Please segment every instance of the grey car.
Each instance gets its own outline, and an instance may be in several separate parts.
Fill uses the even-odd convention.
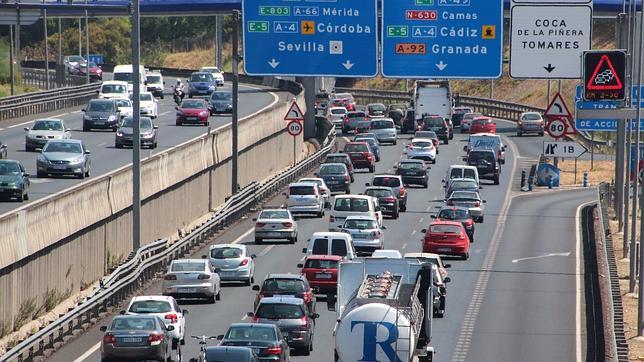
[[[25,136],[25,151],[30,152],[44,147],[46,143],[50,140],[63,139],[67,139],[71,138],[71,132],[63,120],[57,119],[36,119],[31,128],[27,127],[23,129],[28,132]]]
[[[390,143],[396,146],[397,142],[397,131],[393,120],[388,118],[380,118],[371,120],[371,126],[370,131],[375,134],[377,140],[381,143]]]
[[[205,362],[259,362],[259,358],[252,348],[248,347],[226,346],[212,346],[205,349]]]
[[[331,193],[343,192],[349,194],[350,192],[351,176],[345,164],[343,163],[326,163],[321,165],[315,176],[322,178],[329,189]]]
[[[349,155],[348,155],[344,153],[331,153],[326,156],[324,163],[341,163],[345,164],[347,168],[350,175],[350,181],[354,183],[354,174],[353,165]]]
[[[217,113],[231,113],[233,108],[232,107],[232,103],[233,97],[231,91],[214,91],[211,95],[208,102],[210,110],[210,114],[213,115]]]
[[[158,316],[128,315],[117,315],[108,326],[99,327],[101,331],[105,332],[101,344],[101,361],[138,360],[154,359],[158,361],[167,361],[171,360],[172,354],[172,339],[170,332],[175,328],[172,326],[166,326]]]
[[[534,133],[543,136],[544,134],[544,121],[541,114],[537,112],[525,112],[521,114],[517,123],[517,136],[520,137],[525,134]]]
[[[7,199],[15,199],[21,202],[29,199],[29,194],[28,196],[30,185],[29,175],[25,170],[23,166],[19,161],[13,160],[0,160],[0,197]]]
[[[447,206],[459,206],[464,207],[468,209],[470,214],[475,222],[484,222],[484,205],[486,202],[486,200],[482,200],[478,192],[470,191],[454,191],[446,201]]]
[[[214,304],[220,297],[221,286],[218,271],[212,264],[209,259],[176,259],[171,262],[168,272],[165,275],[162,282],[162,294],[172,296],[176,299],[183,298],[206,298],[209,302]]]
[[[147,147],[153,149],[157,148],[157,132],[158,126],[154,124],[150,118],[141,116],[140,119],[140,137],[141,147]],[[115,148],[122,148],[125,146],[133,146],[133,118],[127,116],[122,122],[115,135]]]
[[[290,296],[276,296],[262,298],[257,307],[254,313],[247,314],[253,318],[253,322],[258,323],[273,324],[279,327],[280,330],[286,339],[289,346],[305,355],[309,355],[313,348],[313,341],[315,325],[315,320],[319,315],[310,312],[306,304],[303,299]]]
[[[210,246],[209,253],[209,258],[212,265],[219,270],[219,276],[222,281],[243,281],[248,287],[254,282],[254,271],[255,267],[254,263],[255,255],[249,253],[246,245],[240,244],[216,244]]]
[[[237,346],[250,347],[258,356],[260,361],[282,362],[286,362],[290,361],[290,349],[285,338],[278,327],[272,324],[252,323],[232,323],[225,335],[217,336],[221,341],[220,346]]]
[[[43,149],[41,154],[36,158],[37,177],[41,178],[51,175],[72,175],[82,179],[90,176],[91,166],[90,152],[81,140],[68,139],[66,140],[53,140],[48,142]]]
[[[113,132],[117,130],[121,117],[118,105],[115,99],[93,99],[89,101],[87,108],[81,110],[84,112],[82,126],[84,132],[94,129],[111,129]]]

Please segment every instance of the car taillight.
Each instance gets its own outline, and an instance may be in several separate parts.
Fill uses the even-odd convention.
[[[405,196],[406,191],[403,186],[400,186],[399,189],[400,196],[403,197]]]
[[[465,239],[465,235],[464,234],[460,234],[459,239]]]
[[[303,299],[305,302],[306,303],[310,303],[312,300],[312,296],[310,291],[308,291],[303,293]]]
[[[471,229],[473,225],[473,221],[470,219],[471,220],[467,220],[465,224],[465,227],[469,229],[470,227]]]
[[[244,266],[248,264],[249,260],[250,259],[245,259],[247,258],[243,259],[240,263],[239,266]]]
[[[176,275],[168,274],[170,275],[165,275],[164,280],[177,280],[177,279]]]
[[[379,231],[373,231],[371,234],[371,236],[375,237],[379,237],[381,236],[381,232]]]
[[[329,218],[329,222],[335,222],[335,219],[333,215],[330,215]]]
[[[256,227],[261,228],[265,226],[265,223],[257,222],[255,225]]]
[[[372,160],[373,158],[372,154],[368,153],[370,154],[367,154],[366,156],[368,160]]]
[[[344,178],[345,182],[349,182],[350,181],[350,177],[347,175],[345,175]]]
[[[172,313],[170,314],[166,314],[163,318],[171,321],[169,322],[173,324],[178,322],[178,318],[177,314]]]
[[[307,331],[309,326],[307,317],[302,317],[301,320],[300,330],[305,331]]]
[[[163,342],[164,336],[165,335],[155,333],[151,333],[148,338],[148,342],[152,345],[157,345],[161,343],[162,340]]]
[[[282,350],[281,346],[271,346],[266,349],[266,353],[270,355],[281,355],[282,351]]]
[[[285,227],[292,227],[293,225],[293,223],[291,222],[284,222],[281,224]]]
[[[103,338],[103,343],[110,344],[112,344],[116,342],[116,338],[114,335],[107,333],[109,334],[105,334]]]
[[[198,277],[199,280],[206,280],[210,279],[211,276],[208,274],[200,274]]]
[[[255,323],[257,323],[259,321],[259,317],[255,316],[252,318],[252,322]]]

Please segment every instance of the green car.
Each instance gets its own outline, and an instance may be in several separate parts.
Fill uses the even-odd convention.
[[[2,159],[4,160],[0,160],[0,196],[4,199],[15,199],[21,202],[30,198],[28,194],[30,186],[29,174],[26,173],[24,167],[19,161]]]

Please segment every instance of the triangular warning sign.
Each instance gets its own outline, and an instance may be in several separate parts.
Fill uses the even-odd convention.
[[[571,114],[564,101],[560,93],[556,93],[544,114],[545,116],[556,117],[566,117],[570,118]]]
[[[623,84],[611,61],[607,55],[602,55],[589,80],[586,88],[589,90],[603,91],[604,90],[619,90],[623,89]]]
[[[300,108],[299,107],[296,102],[293,102],[284,118],[285,121],[303,121],[304,119],[304,115]]]

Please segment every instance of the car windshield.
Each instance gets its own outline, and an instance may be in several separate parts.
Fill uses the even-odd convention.
[[[117,99],[116,102],[118,107],[132,107],[131,103],[129,100],[125,99]]]
[[[382,104],[371,104],[367,106],[370,111],[383,111],[383,113],[386,109],[386,107]]]
[[[399,165],[399,169],[422,169],[422,165],[421,163],[407,162],[401,162]]]
[[[248,326],[230,327],[224,339],[231,340],[261,341],[275,341],[277,338],[275,332],[273,328],[263,327],[259,327],[255,325],[252,327]]]
[[[202,100],[194,100],[188,99],[181,102],[181,108],[190,109],[199,109],[206,108],[206,103]]]
[[[542,118],[540,114],[536,113],[527,113],[522,116],[522,120],[530,121],[541,120]]]
[[[463,117],[463,119],[470,119],[470,120],[474,118],[482,116],[482,114],[480,113],[466,113]]]
[[[62,131],[63,129],[62,123],[60,121],[50,120],[38,120],[40,121],[35,121],[35,122],[31,129],[37,131],[45,130],[56,131]]]
[[[375,186],[396,187],[400,187],[401,185],[400,179],[397,177],[375,177],[373,180],[373,185]]]
[[[190,81],[193,82],[212,82],[213,78],[211,73],[207,73],[203,72],[205,73],[193,73],[191,76]]]
[[[80,143],[62,142],[53,142],[49,141],[45,146],[42,153],[47,153],[58,152],[65,153],[82,154],[82,149]]]
[[[348,160],[347,156],[329,156],[325,159],[325,163],[349,163],[350,161]]]
[[[232,100],[232,93],[230,92],[213,92],[211,96],[211,99],[214,100]]]
[[[153,99],[153,98],[152,94],[148,93],[144,93],[140,94],[140,101],[152,101]]]
[[[493,120],[485,118],[487,119],[474,119],[473,121],[473,125],[482,125],[491,124]]]
[[[365,142],[370,144],[371,145],[375,145],[377,144],[375,139],[371,138],[356,138],[355,141],[358,142]]]
[[[469,108],[456,108],[455,110],[454,108],[454,113],[459,114],[471,113],[473,111]]]
[[[347,113],[347,117],[350,118],[366,118],[366,114],[363,112],[349,112],[351,113]]]
[[[217,259],[233,259],[240,258],[242,254],[242,249],[237,247],[219,247],[212,249],[210,253],[212,258]]]
[[[256,313],[256,317],[266,319],[298,319],[304,317],[304,312],[300,306],[298,305],[279,303],[274,304],[272,303],[261,303]]]
[[[81,56],[69,56],[68,59],[69,62],[79,62],[84,61],[84,58]]]
[[[150,118],[145,117],[141,117],[140,120],[140,128],[144,129],[148,129],[152,128],[152,126]],[[129,128],[133,128],[134,121],[132,117],[128,117],[123,120],[121,127]]]
[[[13,162],[0,162],[0,175],[19,175],[21,172],[20,166],[17,163]]]
[[[451,225],[438,224],[436,225],[432,225],[430,228],[430,232],[433,233],[456,234],[460,233],[461,230],[461,226]]]
[[[417,142],[412,142],[412,146],[415,147],[423,148],[432,147],[433,145],[433,143],[431,142],[419,141],[415,141]]]
[[[436,139],[437,137],[436,133],[432,131],[419,131],[415,133],[414,137],[417,138],[423,138]]]
[[[303,268],[318,269],[337,269],[338,267],[339,262],[336,260],[328,260],[312,259],[308,259],[305,264]]]
[[[150,75],[146,76],[147,83],[160,83],[161,81],[161,76],[157,75]]]
[[[377,223],[373,220],[353,219],[349,219],[344,222],[343,228],[348,229],[356,229],[360,230],[369,229],[376,229],[378,228]]]
[[[289,187],[289,195],[315,195],[315,190],[313,186],[293,186]]]
[[[259,216],[258,219],[290,219],[288,211],[284,210],[265,210],[267,211],[262,211]]]
[[[331,113],[335,115],[343,115],[347,113],[346,110],[347,109],[337,108],[335,109],[331,109]]]
[[[180,262],[172,263],[171,267],[171,271],[174,272],[183,272],[181,271],[190,272],[200,272],[204,271],[205,267],[204,266],[204,262],[198,261],[200,262]]]
[[[468,216],[468,211],[463,209],[441,209],[438,215],[439,220],[440,219],[455,220],[466,219],[470,216]]]
[[[125,318],[115,318],[112,323],[110,327],[110,331],[123,331],[138,330],[147,331],[156,330],[156,324],[154,318],[146,317],[134,318],[136,317],[129,317]]]
[[[99,101],[97,102],[90,102],[88,107],[87,110],[89,112],[112,112],[114,109],[114,103],[111,101]]]
[[[474,162],[485,161],[489,163],[493,163],[496,162],[494,152],[470,152],[469,159],[470,162]]]
[[[371,122],[371,128],[374,129],[388,129],[395,128],[393,121],[383,120],[380,121],[376,120]]]
[[[369,200],[361,198],[336,198],[335,203],[334,210],[339,211],[364,212],[369,212]]]
[[[149,300],[145,301],[141,300],[142,301],[136,301],[132,303],[129,309],[129,312],[136,313],[162,313],[171,312],[172,308],[171,304],[167,301],[155,300]]]
[[[277,279],[273,278],[265,281],[262,290],[266,292],[277,293],[282,293],[286,292],[299,293],[307,291],[304,284],[301,280],[295,279]]]
[[[389,189],[374,189],[365,191],[366,195],[378,198],[390,197],[394,196],[392,191]]]
[[[344,148],[344,151],[347,152],[368,152],[369,150],[367,145],[365,144],[346,144]]]
[[[322,175],[342,175],[346,173],[346,167],[343,167],[343,165],[323,165],[320,167],[319,174]]]
[[[478,201],[479,199],[478,194],[474,192],[462,192],[456,191],[451,194],[450,199],[451,200],[464,200],[462,201],[469,200],[473,200]]]
[[[475,181],[463,180],[462,181],[458,180],[459,181],[453,181],[451,185],[452,190],[453,189],[470,189],[468,188],[474,189],[478,189],[477,185]]]
[[[109,84],[104,84],[102,87],[102,93],[126,93],[127,91],[126,87],[122,85],[118,84],[119,85]]]
[[[113,76],[113,80],[118,81],[123,81],[127,82],[131,84],[132,82],[132,73],[129,73],[125,72],[127,73],[114,73]]]

